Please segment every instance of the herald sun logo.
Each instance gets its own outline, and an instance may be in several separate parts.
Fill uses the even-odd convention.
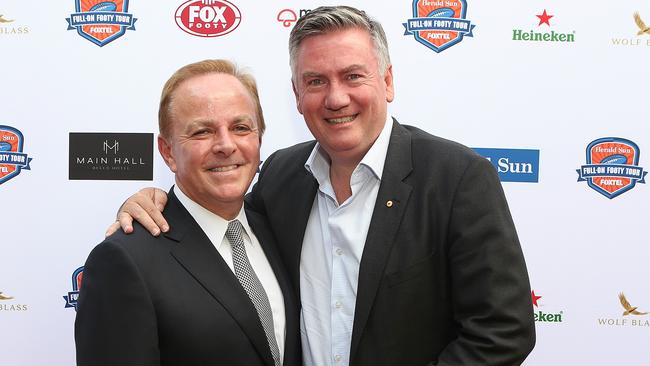
[[[68,25],[68,30],[72,30],[76,29],[79,35],[84,38],[101,47],[123,36],[127,30],[136,30],[134,25],[137,20],[133,15],[128,13],[129,0],[114,0],[110,1],[92,0],[75,0],[75,13],[71,14],[70,18],[66,18]]]
[[[73,308],[77,311],[78,300],[79,296],[79,291],[81,287],[83,276],[83,272],[84,268],[83,266],[78,268],[73,272],[72,277],[72,290],[74,291],[68,292],[68,296],[63,296],[64,300],[66,301],[65,308]]]
[[[241,21],[241,14],[238,8],[231,2],[224,0],[189,0],[179,6],[176,12],[175,17],[178,27],[189,34],[200,37],[216,37],[225,35],[235,30],[239,25]]]
[[[22,169],[30,170],[30,163],[32,159],[28,157],[28,155],[23,153],[24,138],[21,132],[13,127],[0,125],[0,184],[1,184],[15,177],[20,174]]]
[[[587,146],[586,153],[586,165],[581,166],[581,168],[576,170],[579,176],[578,181],[587,181],[588,186],[610,199],[612,199],[628,191],[635,187],[636,183],[645,183],[644,177],[649,173],[639,166],[639,160],[640,150],[636,143],[626,139],[613,137],[605,137],[593,141]]]
[[[441,52],[461,42],[464,36],[473,37],[472,32],[475,26],[470,21],[466,19],[467,3],[465,0],[414,0],[412,4],[413,18],[407,20],[403,25],[405,29],[404,35],[413,35],[415,40],[429,48],[437,53]]]

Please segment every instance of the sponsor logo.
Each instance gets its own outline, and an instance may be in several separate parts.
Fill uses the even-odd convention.
[[[7,295],[2,292],[0,292],[0,311],[13,312],[23,311],[27,311],[28,310],[28,306],[24,304],[5,303],[5,301],[10,301],[14,299],[14,297],[12,296]]]
[[[513,29],[512,37],[512,41],[538,42],[569,43],[575,42],[575,31],[569,32],[557,32],[554,30],[544,30],[544,28],[551,28],[551,19],[555,16],[549,14],[545,8],[542,13],[535,15],[538,18],[537,31],[533,30],[526,31],[521,29]]]
[[[29,28],[26,26],[17,26],[15,22],[17,20],[12,17],[2,14],[0,14],[0,37],[5,35],[9,36],[18,35],[24,35],[29,33]]]
[[[69,140],[69,180],[153,180],[153,134],[149,133],[70,133]]]
[[[650,320],[645,316],[649,313],[646,311],[642,311],[636,306],[631,305],[624,293],[620,292],[618,296],[618,301],[623,310],[620,317],[615,318],[613,317],[602,317],[597,319],[598,325],[603,326],[626,327],[650,327]]]
[[[288,28],[292,26],[298,19],[309,13],[312,9],[300,9],[296,11],[287,8],[279,11],[276,17],[277,21],[282,24],[283,27]]]
[[[650,27],[646,25],[639,12],[635,12],[633,15],[633,19],[636,25],[636,37],[626,37],[612,38],[612,45],[619,46],[631,46],[635,47],[640,46],[645,46],[650,47],[650,37],[646,37],[650,35]]]
[[[408,19],[403,25],[405,29],[404,35],[413,35],[416,41],[436,52],[439,53],[461,42],[464,36],[473,37],[473,30],[475,26],[466,18],[467,8],[467,2],[464,0],[414,0],[412,4],[413,18]]]
[[[63,297],[65,301],[65,308],[73,308],[77,311],[79,292],[82,283],[84,266],[78,268],[73,272],[72,277],[72,291],[67,293],[69,294]]]
[[[176,11],[175,17],[176,23],[182,30],[189,34],[200,37],[216,37],[225,35],[232,32],[240,25],[241,19],[241,14],[238,8],[231,2],[224,0],[189,0],[180,5]]]
[[[545,312],[538,308],[543,305],[539,301],[543,296],[536,295],[534,289],[531,293],[532,302],[534,306],[534,318],[535,322],[544,323],[559,323],[563,322],[563,311],[555,312]]]
[[[114,0],[110,1],[92,0],[75,0],[75,13],[72,13],[66,20],[69,24],[67,30],[76,30],[79,35],[84,38],[101,47],[123,36],[127,30],[135,30],[135,23],[138,19],[128,12],[129,0]]]
[[[539,150],[515,149],[479,148],[473,148],[473,150],[490,161],[497,171],[499,177],[502,182],[522,182],[537,183],[539,180]]]
[[[639,166],[639,157],[640,151],[638,146],[633,142],[627,139],[612,137],[605,137],[593,141],[587,146],[586,153],[586,165],[582,165],[581,168],[576,170],[579,176],[578,182],[587,181],[588,186],[610,199],[614,198],[634,188],[637,183],[645,183],[644,177],[648,172],[644,172],[642,167]]]
[[[0,184],[4,183],[20,174],[22,170],[30,170],[30,163],[33,158],[29,158],[27,154],[23,153],[24,137],[20,131],[10,126],[0,125]]]

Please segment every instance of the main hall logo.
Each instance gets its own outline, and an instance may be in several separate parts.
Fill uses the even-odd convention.
[[[224,0],[189,0],[180,5],[177,9],[175,15],[176,23],[180,29],[189,34],[200,37],[216,37],[228,34],[235,30],[241,24],[241,14],[238,8],[231,2]]]
[[[70,18],[66,18],[68,25],[68,30],[77,30],[78,34],[82,37],[101,47],[123,36],[127,30],[135,30],[135,23],[138,19],[128,12],[129,0],[114,0],[110,1],[92,0],[75,0],[75,13],[70,14]]]
[[[74,180],[153,180],[153,134],[149,133],[70,133],[69,160],[69,179]]]
[[[466,19],[467,7],[467,2],[464,0],[414,0],[412,4],[413,18],[408,19],[403,25],[405,29],[404,35],[413,35],[416,41],[424,45],[437,53],[441,52],[461,42],[464,36],[473,37],[473,30],[475,25],[471,24],[471,21]]]
[[[554,30],[545,30],[551,27],[551,19],[556,16],[548,13],[545,8],[540,14],[536,14],[537,22],[537,30],[530,29],[532,30],[527,31],[520,29],[513,29],[512,41],[540,42],[567,43],[575,43],[575,31],[569,32],[557,32]]]
[[[643,170],[639,165],[639,160],[640,150],[636,143],[626,139],[613,137],[605,137],[593,141],[587,146],[586,153],[586,165],[582,165],[581,168],[576,170],[579,176],[578,181],[587,181],[588,186],[610,199],[614,198],[634,188],[637,183],[645,183],[644,179],[648,172]]]
[[[29,158],[27,154],[23,153],[24,137],[20,131],[10,126],[0,125],[0,184],[4,183],[20,174],[22,170],[30,170],[30,163],[33,158]]]
[[[79,292],[82,282],[83,278],[83,274],[84,266],[78,268],[73,272],[72,277],[72,291],[67,293],[69,294],[63,297],[65,301],[65,308],[73,308],[77,311]]]

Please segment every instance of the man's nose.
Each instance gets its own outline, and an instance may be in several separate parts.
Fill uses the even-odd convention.
[[[222,154],[226,156],[230,155],[236,151],[237,147],[234,137],[231,132],[227,129],[218,131],[215,135],[213,143],[212,148],[213,153],[218,154]]]
[[[350,103],[350,99],[347,88],[343,85],[337,82],[332,82],[328,87],[327,93],[325,101],[325,108],[332,110],[339,110],[345,107]]]

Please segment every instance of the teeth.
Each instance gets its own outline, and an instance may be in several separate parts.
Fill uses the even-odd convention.
[[[228,166],[220,167],[210,169],[211,172],[224,172],[233,170],[237,168],[237,165],[232,165]]]
[[[328,123],[335,124],[337,124],[349,122],[355,119],[356,117],[356,115],[352,115],[354,116],[342,117],[338,118],[326,119]]]

